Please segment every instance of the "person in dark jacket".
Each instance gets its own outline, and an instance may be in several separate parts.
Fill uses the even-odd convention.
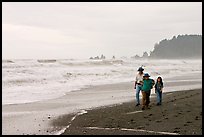
[[[161,77],[158,77],[155,85],[155,92],[157,95],[157,105],[161,105],[162,101],[162,96],[163,86],[163,82]]]

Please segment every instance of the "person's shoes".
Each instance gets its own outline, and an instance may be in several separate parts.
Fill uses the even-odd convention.
[[[141,104],[137,103],[136,106],[139,106]]]
[[[142,110],[145,110],[145,107],[142,107]]]
[[[155,104],[158,106],[161,104],[159,103]]]

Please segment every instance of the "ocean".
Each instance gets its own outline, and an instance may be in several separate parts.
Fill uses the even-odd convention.
[[[57,98],[62,96],[69,92],[76,92],[81,89],[86,88],[97,85],[110,84],[125,82],[134,82],[138,67],[143,66],[144,72],[148,72],[155,81],[158,76],[161,76],[165,82],[175,82],[188,81],[195,84],[194,85],[172,86],[168,86],[169,90],[178,90],[186,88],[198,88],[202,87],[202,84],[196,84],[197,81],[202,81],[202,76],[190,78],[191,75],[198,75],[202,74],[202,60],[154,60],[142,59],[138,60],[132,59],[90,60],[61,59],[43,60],[32,60],[2,60],[2,101],[3,105],[8,104],[17,104],[33,102]],[[174,79],[174,77],[185,77],[178,79]]]

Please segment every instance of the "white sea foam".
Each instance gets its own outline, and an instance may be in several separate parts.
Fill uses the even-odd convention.
[[[158,76],[162,76],[164,79],[164,81],[176,76],[189,75],[191,74],[202,73],[202,60],[138,60],[125,59],[121,60],[64,60],[48,61],[44,60],[40,62],[36,60],[2,60],[2,89],[3,93],[2,102],[4,104],[8,104],[23,103],[32,102],[55,98],[65,95],[68,92],[75,90],[80,90],[80,89],[95,85],[107,84],[123,82],[127,82],[134,81],[137,70],[139,66],[143,66],[146,72],[148,72],[154,80]],[[196,81],[195,79],[191,79],[189,80]]]

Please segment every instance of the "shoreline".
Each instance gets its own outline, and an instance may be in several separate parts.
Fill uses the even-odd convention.
[[[44,101],[33,102],[31,103],[20,104],[2,105],[2,134],[41,134],[43,135],[52,134],[56,131],[60,131],[62,128],[52,126],[52,121],[60,117],[68,114],[70,115],[74,115],[78,113],[82,110],[89,110],[94,109],[100,107],[105,107],[113,106],[127,102],[134,101],[135,99],[135,91],[133,88],[133,82],[127,82],[125,83],[120,83],[100,85],[90,87],[75,91],[69,92],[65,95],[61,97],[55,99],[51,99]],[[187,85],[188,81],[181,82],[175,83],[170,82],[173,87],[177,85],[182,84]],[[27,128],[32,126],[32,129]],[[171,92],[166,90],[165,92]],[[202,84],[201,87],[202,90]],[[154,94],[151,95],[154,96]],[[25,121],[30,121],[28,122]],[[68,125],[63,125],[66,126]]]
[[[142,111],[140,107],[135,107],[134,101],[128,102],[121,104],[116,104],[111,106],[101,107],[96,108],[91,110],[85,110],[88,112],[78,116],[73,120],[69,122],[69,126],[64,129],[63,128],[64,132],[60,131],[57,133],[63,135],[202,135],[202,89],[195,89],[193,90],[179,91],[169,92],[163,94],[163,101],[162,106],[156,106],[156,98],[151,98],[150,109]],[[64,115],[53,121],[53,125],[57,126],[61,126],[70,120],[67,120],[73,116],[70,115]]]

